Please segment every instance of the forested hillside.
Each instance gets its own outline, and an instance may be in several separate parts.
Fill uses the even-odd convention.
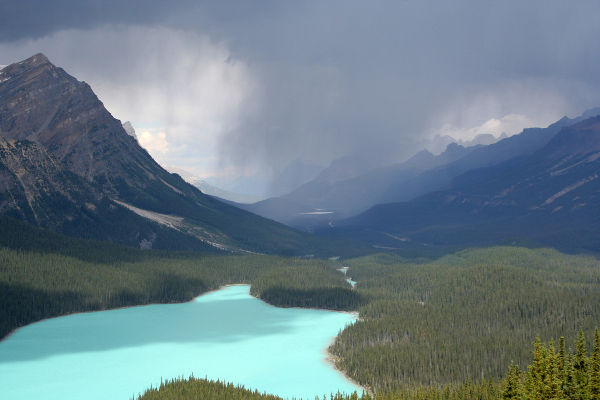
[[[529,347],[538,334],[544,341],[561,336],[574,337],[580,327],[589,336],[600,321],[600,262],[593,257],[565,255],[553,250],[498,247],[464,251],[429,262],[417,263],[388,255],[370,256],[349,261],[349,273],[357,283],[356,291],[369,301],[359,309],[361,319],[340,333],[330,351],[338,357],[337,365],[356,381],[379,392],[423,385],[457,384],[466,380],[499,379],[512,360],[523,368],[528,359]]]

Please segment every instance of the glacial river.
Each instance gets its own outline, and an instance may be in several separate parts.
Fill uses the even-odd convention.
[[[249,295],[249,285],[227,287],[201,296],[188,303],[142,306],[106,311],[76,314],[42,321],[19,329],[0,344],[0,398],[25,400],[32,399],[115,399],[132,399],[151,385],[156,386],[164,379],[193,376],[223,380],[286,397],[301,397],[308,399],[339,391],[348,393],[360,389],[346,379],[326,361],[326,348],[336,334],[356,318],[350,314],[317,310],[281,308],[271,306]]]

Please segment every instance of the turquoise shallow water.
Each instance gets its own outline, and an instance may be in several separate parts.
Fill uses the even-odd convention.
[[[144,306],[107,311],[77,314],[42,321],[22,328],[0,343],[0,399],[20,399],[130,399],[150,386],[157,386],[161,379],[194,376],[225,380],[285,397],[302,397],[308,399],[338,391],[347,392],[359,390],[326,362],[326,348],[335,335],[355,319],[351,314],[305,309],[288,309],[273,307],[249,295],[249,285],[228,287],[201,296],[188,303]]]

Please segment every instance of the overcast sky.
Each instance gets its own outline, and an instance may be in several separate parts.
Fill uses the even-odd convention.
[[[325,165],[339,156],[358,153],[387,160],[401,160],[424,147],[433,136],[446,134],[468,140],[478,133],[513,134],[530,125],[544,126],[564,115],[573,116],[600,104],[600,2],[596,1],[388,1],[182,1],[0,0],[0,64],[10,64],[42,51],[51,61],[92,86],[114,117],[132,122],[142,143],[161,164],[186,169],[200,176],[230,176],[256,174],[267,177],[295,159]]]

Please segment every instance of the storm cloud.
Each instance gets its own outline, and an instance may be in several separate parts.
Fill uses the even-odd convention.
[[[0,65],[16,61],[40,51],[71,73],[91,84],[111,112],[121,120],[131,120],[152,154],[164,164],[186,168],[202,176],[258,174],[268,178],[296,158],[323,165],[340,156],[357,153],[385,161],[400,161],[425,146],[434,135],[447,134],[465,140],[489,128],[491,133],[515,133],[528,125],[545,125],[565,115],[572,116],[600,104],[600,3],[593,1],[564,2],[559,0],[518,2],[444,1],[318,1],[196,2],[59,0],[2,2],[0,6]]]

